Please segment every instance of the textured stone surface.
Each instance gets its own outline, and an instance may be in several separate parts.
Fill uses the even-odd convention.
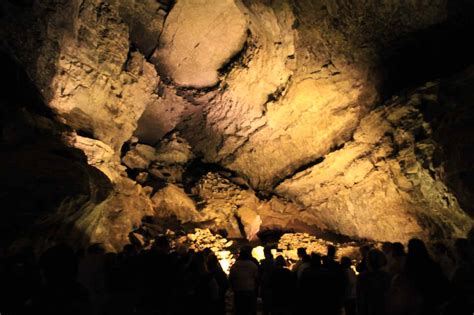
[[[142,142],[153,145],[157,143],[165,136],[176,128],[186,114],[187,109],[194,106],[180,96],[176,95],[176,91],[172,88],[168,87],[161,83],[158,88],[159,97],[157,101],[148,105],[137,123],[137,128],[134,133]]]
[[[228,233],[229,237],[244,237],[250,240],[254,239],[258,232],[269,230],[279,230],[288,231],[292,230],[309,231],[313,232],[316,230],[298,217],[301,210],[296,204],[285,201],[275,196],[267,201],[259,199],[252,190],[245,189],[233,183],[219,174],[209,172],[203,176],[192,190],[202,200],[201,204],[202,212],[210,222],[209,226],[216,230],[224,230]]]
[[[241,50],[246,38],[247,19],[233,0],[188,1],[178,0],[166,19],[163,32],[160,39],[160,44],[153,57],[154,62],[156,63],[161,74],[174,81],[177,85],[186,87],[203,88],[215,85],[218,81],[218,70],[229,61],[237,53]]]
[[[391,33],[392,39],[402,34],[405,30],[421,28],[442,21],[445,16],[442,3],[433,6],[421,3],[391,5],[387,3],[381,7],[369,6],[370,11],[364,6],[307,1],[292,4],[283,2],[270,7],[257,0],[242,8],[248,15],[251,22],[249,27],[250,33],[245,50],[222,81],[225,86],[202,110],[205,120],[197,119],[198,124],[189,126],[194,121],[185,122],[181,125],[195,150],[201,151],[208,161],[218,162],[235,171],[248,180],[254,188],[269,190],[281,180],[299,168],[318,159],[351,138],[359,120],[378,98],[377,84],[379,61],[378,50],[388,38],[386,34]],[[360,21],[367,19],[376,26],[369,32]],[[343,28],[333,24],[332,18],[343,12],[337,22],[348,26]],[[379,17],[370,14],[372,9],[384,13]],[[417,12],[425,12],[421,20]],[[394,12],[404,12],[404,18]],[[201,132],[196,133],[196,128],[202,128]]]
[[[101,141],[80,136],[74,135],[70,140],[72,146],[84,152],[87,157],[87,163],[103,172],[112,182],[117,182],[124,173],[125,167],[121,165],[120,160],[111,147]]]
[[[257,234],[260,230],[260,226],[262,222],[261,218],[255,210],[246,207],[242,207],[237,210],[236,215],[243,226],[246,238],[250,240],[257,240]]]
[[[19,41],[10,33],[4,35],[12,46],[20,45],[17,55],[25,64],[27,70],[51,108],[57,111],[66,120],[67,124],[102,141],[117,151],[136,129],[136,123],[147,105],[156,101],[154,90],[159,81],[153,65],[147,63],[139,52],[129,52],[129,28],[120,17],[118,4],[110,1],[90,0],[86,1],[69,1],[58,3],[54,1],[34,2],[31,8],[23,8],[18,18],[36,22],[34,34],[26,34],[23,40]],[[6,32],[12,32],[11,25],[7,23]]]
[[[323,161],[283,182],[275,189],[279,193],[285,195],[302,204],[307,210],[303,215],[309,221],[319,223],[322,228],[346,235],[381,240],[401,240],[405,241],[414,236],[426,238],[443,238],[452,235],[462,236],[470,229],[472,221],[461,209],[454,195],[446,186],[441,179],[444,169],[442,165],[436,165],[434,155],[441,146],[430,138],[432,131],[430,124],[426,122],[423,113],[423,106],[437,102],[440,93],[438,84],[429,83],[404,97],[395,97],[384,106],[373,111],[361,120],[352,140],[339,149],[327,155]]]
[[[147,145],[141,144],[137,144],[132,150],[128,151],[124,157],[123,156],[122,162],[128,167],[132,169],[141,169],[139,170],[147,169],[152,161],[155,160],[156,154],[156,150],[152,147]]]
[[[462,208],[472,216],[474,212],[474,193],[472,189],[473,185],[474,173],[473,154],[474,138],[466,135],[474,134],[473,114],[470,110],[474,101],[474,93],[472,93],[472,86],[474,86],[474,69],[472,66],[461,75],[449,80],[444,80],[440,85],[442,92],[439,96],[428,102],[427,108],[428,110],[427,120],[429,120],[433,130],[433,137],[436,142],[440,144],[442,154],[436,153],[434,164],[443,164],[443,173],[439,176],[453,192],[457,198]]]
[[[163,139],[160,143],[156,151],[156,158],[155,160],[159,163],[166,165],[180,164],[184,165],[191,161],[194,157],[191,146],[187,143],[186,139],[183,138],[176,134],[172,134],[170,138]]]
[[[472,3],[443,1],[363,2],[322,0],[280,1],[178,1],[172,6],[166,1],[50,1],[1,2],[1,48],[25,69],[47,106],[55,112],[54,120],[44,112],[14,103],[12,119],[2,118],[2,139],[11,155],[29,166],[1,157],[13,170],[5,173],[7,178],[20,174],[6,189],[8,196],[22,195],[20,187],[29,188],[47,181],[41,188],[55,192],[52,204],[33,194],[48,218],[51,239],[64,237],[72,229],[71,242],[103,241],[113,250],[120,249],[145,216],[155,216],[159,223],[168,224],[165,218],[175,215],[180,222],[197,223],[214,231],[225,230],[230,237],[242,237],[237,218],[244,210],[261,219],[260,230],[276,229],[341,234],[354,238],[405,241],[412,236],[435,239],[463,235],[473,222],[462,210],[472,213],[474,190],[472,179],[473,71],[424,85],[428,81],[458,71],[473,61],[462,28],[469,29]],[[31,211],[23,199],[20,213]],[[30,170],[41,179],[26,178]],[[384,102],[387,93],[398,95]],[[84,155],[64,144],[83,150]],[[414,91],[401,90],[418,86]]]
[[[169,7],[155,0],[134,1],[134,0],[122,0],[118,2],[118,11],[121,17],[129,27],[129,38],[131,43],[137,47],[144,56],[148,56],[152,54],[158,44],[158,42]]]
[[[281,236],[277,246],[279,250],[281,250],[282,254],[286,259],[290,259],[293,261],[299,260],[297,253],[298,248],[305,248],[308,254],[316,253],[322,256],[327,255],[327,247],[331,245],[336,247],[336,257],[340,258],[346,256],[355,259],[360,259],[359,244],[353,243],[336,243],[317,238],[306,233],[286,233]]]
[[[183,223],[192,222],[199,222],[203,221],[203,216],[197,210],[195,204],[192,199],[188,197],[184,191],[178,187],[172,184],[168,184],[166,187],[160,190],[153,195],[152,200],[157,217],[165,217],[163,218],[174,216]]]
[[[61,205],[56,212],[41,223],[42,232],[35,241],[45,247],[58,240],[77,246],[85,246],[91,243],[101,243],[107,251],[120,252],[125,244],[129,243],[129,233],[140,226],[143,218],[154,214],[151,201],[140,186],[128,178],[124,178],[114,185],[114,192],[102,201],[93,198],[87,199],[74,199],[68,200]]]

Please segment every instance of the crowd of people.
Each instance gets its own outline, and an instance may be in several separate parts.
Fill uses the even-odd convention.
[[[101,244],[94,244],[84,251],[74,249],[65,245],[57,245],[47,250],[36,260],[32,250],[27,250],[8,256],[2,254],[0,262],[2,293],[0,297],[0,311],[1,315],[16,314],[59,314],[63,315],[88,314],[99,315],[120,314],[227,314],[230,310],[235,314],[267,314],[276,315],[297,314],[360,315],[471,314],[474,310],[474,243],[466,239],[457,239],[453,252],[442,243],[436,243],[430,254],[424,242],[418,239],[410,240],[406,249],[401,243],[384,243],[380,249],[364,246],[360,247],[361,261],[355,262],[346,256],[336,260],[336,247],[328,246],[326,256],[308,252],[303,248],[298,249],[299,260],[290,265],[282,255],[273,255],[270,247],[264,247],[265,258],[259,262],[252,256],[250,247],[243,246],[228,275],[223,271],[217,258],[211,250],[196,252],[182,248],[171,251],[168,239],[164,236],[156,239],[152,248],[140,251],[134,245],[127,245],[120,254],[106,253]]]

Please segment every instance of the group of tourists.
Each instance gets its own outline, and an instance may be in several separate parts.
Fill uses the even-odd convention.
[[[277,252],[274,256],[270,247],[265,247],[263,260],[258,261],[254,258],[250,247],[242,246],[228,276],[223,270],[215,254],[209,249],[197,252],[180,247],[171,251],[169,241],[164,235],[156,239],[152,248],[145,250],[127,244],[121,253],[106,253],[101,244],[94,244],[86,250],[77,250],[62,244],[49,248],[37,260],[32,250],[25,249],[12,255],[0,254],[0,271],[2,291],[0,298],[0,311],[1,315],[16,314],[57,314],[66,315],[85,314],[102,315],[141,314],[145,315],[174,314],[259,314],[284,315],[296,314],[347,315],[428,315],[471,314],[474,309],[474,245],[469,239],[457,239],[453,247],[438,242],[429,248],[419,239],[411,239],[406,248],[400,243],[385,243],[379,248],[364,246],[360,248],[360,260],[355,261],[347,257],[337,258],[336,247],[328,246],[326,254],[309,253],[303,248],[298,249],[298,261],[290,262]]]

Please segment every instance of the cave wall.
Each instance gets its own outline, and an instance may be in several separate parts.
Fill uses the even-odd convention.
[[[179,225],[200,224],[238,236],[255,237],[256,231],[276,228],[328,232],[356,238],[405,241],[414,236],[430,239],[462,236],[470,228],[474,190],[471,165],[472,79],[472,49],[465,40],[472,32],[471,3],[464,1],[385,1],[236,1],[121,1],[88,0],[82,1],[7,1],[1,4],[2,48],[23,68],[57,121],[69,131],[58,132],[54,140],[81,151],[81,167],[94,166],[112,187],[106,198],[83,201],[83,191],[62,186],[68,194],[60,195],[57,202],[46,205],[46,212],[53,214],[46,226],[59,226],[68,221],[86,234],[90,241],[102,241],[115,251],[128,241],[128,232],[139,228],[143,217],[150,216],[167,226],[169,217],[175,217]],[[438,44],[419,47],[416,53],[409,52],[414,41]],[[51,237],[68,234],[66,228],[59,228]],[[62,170],[45,167],[45,171],[57,175]],[[50,183],[61,186],[61,180],[51,176]],[[455,43],[456,51],[440,47]],[[27,182],[21,176],[15,188]],[[8,169],[29,169],[15,164]]]

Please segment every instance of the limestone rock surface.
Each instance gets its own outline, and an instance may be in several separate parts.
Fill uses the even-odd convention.
[[[178,0],[167,17],[161,37],[159,46],[153,57],[161,74],[174,81],[177,85],[186,87],[203,88],[215,85],[218,81],[218,70],[229,61],[236,54],[241,50],[246,38],[247,20],[243,13],[237,6],[234,0],[188,1]]]
[[[54,1],[35,2],[29,7],[19,9],[13,22],[5,19],[6,26],[2,30],[8,43],[17,48],[17,57],[23,62],[30,77],[34,80],[47,103],[64,118],[68,125],[105,143],[118,151],[123,143],[131,136],[136,127],[136,123],[148,104],[153,103],[156,99],[154,92],[159,80],[153,65],[147,62],[139,52],[130,51],[129,38],[129,26],[122,20],[117,2],[93,0],[81,1],[74,0],[58,3]],[[31,33],[20,31],[25,34],[23,39],[19,41],[13,37],[17,32],[11,29],[12,25],[18,25],[23,20],[25,25],[30,25],[32,20],[36,23]],[[18,10],[13,6],[6,9]]]
[[[150,56],[157,47],[159,38],[162,31],[164,22],[170,8],[170,7],[163,2],[152,0],[136,1],[130,0],[118,1],[118,11],[121,17],[129,27],[129,36],[130,42],[134,44],[144,56]]]
[[[172,184],[168,184],[166,187],[160,190],[153,195],[152,200],[157,217],[167,217],[176,216],[177,219],[184,223],[189,222],[198,222],[203,221],[203,216],[197,210],[194,202],[182,189]]]
[[[37,242],[41,241],[45,247],[58,240],[69,243],[75,246],[86,246],[92,243],[101,243],[108,252],[121,252],[124,245],[129,243],[129,233],[140,226],[143,218],[154,214],[152,203],[141,187],[127,177],[118,182],[114,186],[114,191],[103,201],[92,198],[84,200],[78,199],[72,199],[65,202],[60,206],[57,212],[43,221],[41,226],[44,231]]]
[[[362,119],[354,134],[353,140],[329,154],[319,163],[283,182],[275,189],[278,193],[288,196],[308,209],[301,215],[309,221],[319,223],[323,229],[331,230],[344,235],[381,240],[400,240],[405,241],[414,236],[430,239],[465,235],[472,225],[472,220],[462,211],[456,198],[440,178],[444,172],[443,166],[436,163],[436,155],[440,154],[441,146],[431,138],[432,130],[423,113],[424,106],[435,106],[441,93],[437,83],[430,83],[403,97],[395,97],[382,107],[372,111]]]
[[[119,158],[111,147],[101,141],[77,135],[75,135],[72,140],[73,142],[72,146],[83,151],[86,155],[88,164],[98,169],[102,172],[113,182],[119,181],[125,169],[125,168],[120,162]]]
[[[156,161],[162,164],[167,165],[179,164],[183,165],[189,163],[194,157],[191,146],[187,143],[186,139],[183,138],[176,134],[173,134],[170,138],[166,138],[160,142],[156,151]]]
[[[134,148],[126,153],[122,160],[124,164],[128,167],[132,169],[141,169],[139,170],[147,169],[152,161],[155,160],[156,155],[156,151],[153,147],[143,144],[137,144]]]
[[[258,230],[292,230],[378,240],[405,241],[414,236],[430,239],[464,236],[472,224],[474,192],[472,159],[473,93],[473,68],[454,76],[472,63],[472,52],[465,38],[472,38],[473,4],[468,1],[348,1],[344,0],[256,1],[171,1],[47,0],[43,1],[3,1],[0,5],[1,54],[25,71],[37,90],[25,99],[17,86],[15,97],[0,95],[1,117],[2,163],[7,200],[18,200],[13,222],[33,222],[46,216],[48,242],[69,235],[72,242],[103,241],[116,252],[129,241],[128,236],[146,224],[153,237],[165,231],[166,217],[175,216],[179,221],[197,224],[214,232],[225,229],[229,237],[242,237],[237,218],[249,217],[246,234],[254,236]],[[7,77],[18,78],[18,70]]]
[[[241,207],[236,212],[236,214],[244,228],[246,238],[250,240],[257,240],[257,233],[259,232],[262,221],[260,217],[257,212],[249,208]]]
[[[324,240],[305,233],[284,233],[281,237],[277,245],[278,249],[282,251],[282,255],[287,259],[294,261],[300,260],[297,254],[298,248],[305,248],[308,254],[316,253],[322,256],[327,255],[327,247],[331,245],[336,247],[336,257],[339,258],[346,256],[355,259],[361,259],[359,251],[359,244],[355,243],[336,243]]]
[[[195,150],[203,154],[206,161],[218,163],[238,173],[256,189],[271,190],[283,179],[305,165],[312,163],[351,138],[360,120],[379,98],[380,52],[385,42],[395,38],[407,30],[422,29],[445,19],[443,4],[439,2],[434,5],[401,3],[393,6],[387,3],[377,8],[372,3],[369,7],[324,1],[280,2],[271,6],[259,1],[251,1],[240,7],[249,17],[249,35],[246,46],[241,55],[228,69],[215,96],[191,114],[190,118],[178,125]],[[199,97],[191,93],[184,93],[184,97],[193,99],[199,104]],[[369,31],[361,20],[370,20],[374,27]],[[333,24],[333,18],[347,28],[343,28]],[[378,15],[370,13],[377,10],[385,13]],[[394,12],[404,12],[404,19],[399,14]],[[424,12],[422,19],[417,12]]]

